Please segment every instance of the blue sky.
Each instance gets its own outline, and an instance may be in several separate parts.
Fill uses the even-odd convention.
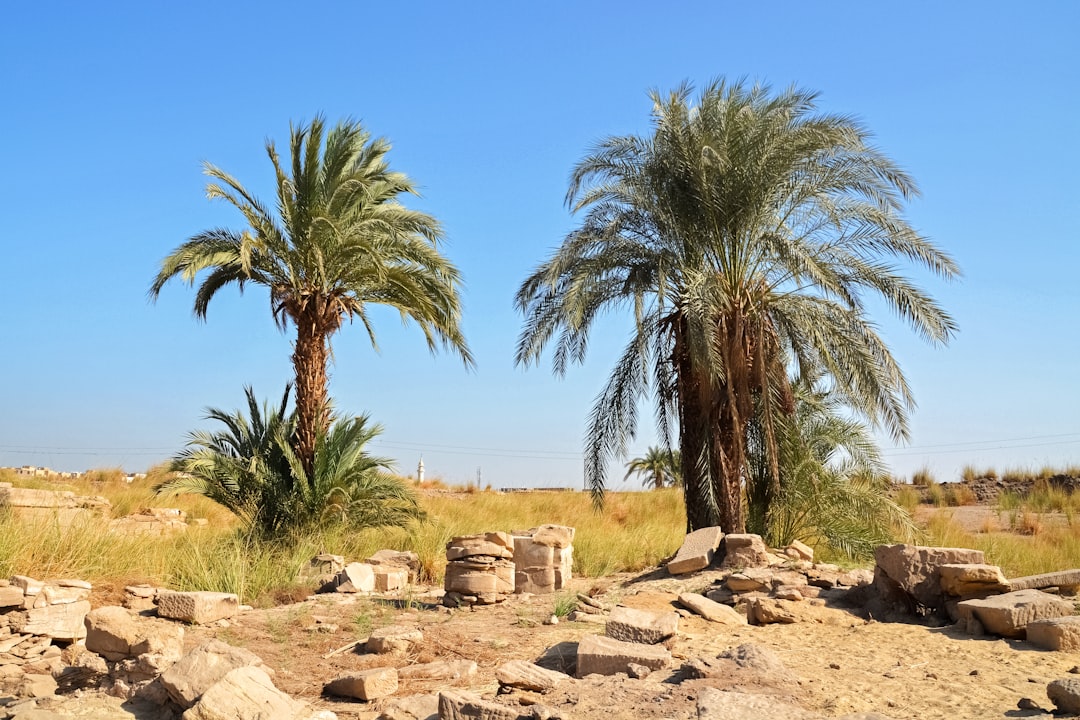
[[[290,340],[272,325],[266,293],[227,291],[214,301],[206,324],[192,320],[190,288],[172,283],[153,306],[145,293],[162,257],[192,234],[212,226],[242,227],[237,213],[205,199],[201,162],[210,160],[268,199],[273,176],[262,143],[287,140],[290,121],[354,117],[393,143],[392,165],[414,177],[424,196],[410,204],[438,216],[447,230],[446,253],[466,276],[464,328],[478,363],[470,373],[452,355],[429,356],[419,332],[388,312],[374,313],[382,352],[375,354],[360,326],[349,326],[335,339],[331,391],[342,411],[369,413],[386,427],[377,448],[410,473],[422,454],[429,476],[503,486],[581,486],[583,428],[589,408],[626,336],[617,317],[595,337],[588,361],[559,381],[548,364],[525,370],[512,364],[520,320],[511,303],[517,285],[575,223],[562,204],[570,170],[593,143],[607,135],[649,131],[648,90],[725,76],[819,90],[822,110],[855,114],[875,133],[877,145],[915,176],[924,194],[907,211],[914,225],[958,259],[966,277],[951,286],[927,279],[927,286],[956,317],[962,332],[947,349],[929,348],[886,314],[875,316],[909,376],[919,403],[909,446],[885,450],[896,473],[907,474],[925,464],[948,480],[966,463],[999,467],[1080,463],[1080,385],[1077,381],[1080,248],[1074,218],[1080,193],[1077,90],[1080,86],[1080,4],[1072,2],[738,3],[393,3],[284,3],[267,0],[256,3],[18,3],[6,9],[0,32],[2,258],[5,271],[0,287],[4,344],[0,391],[0,465],[36,464],[71,470],[116,466],[139,471],[179,450],[208,407],[238,408],[247,383],[262,397],[277,397],[290,375]],[[648,413],[633,453],[654,441]]]

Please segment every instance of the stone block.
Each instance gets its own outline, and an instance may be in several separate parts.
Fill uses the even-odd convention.
[[[942,591],[947,595],[958,597],[1008,592],[1010,588],[1009,583],[998,566],[983,564],[947,564],[939,566],[939,574]]]
[[[184,628],[177,624],[134,615],[125,608],[114,606],[107,606],[92,610],[86,616],[86,648],[108,660],[117,661],[144,655],[155,655],[155,665],[161,666],[178,661],[183,654]]]
[[[986,632],[1010,638],[1024,638],[1027,624],[1033,621],[1067,616],[1073,613],[1073,604],[1055,596],[1036,590],[1021,590],[982,599],[965,600],[958,603],[957,610],[959,620],[968,624],[970,633],[972,627],[971,620],[976,620]]]
[[[475,661],[467,660],[446,661],[446,660],[406,666],[398,669],[399,679],[428,679],[450,681],[472,677],[476,675],[478,667]]]
[[[408,567],[380,566],[374,566],[374,590],[377,592],[389,592],[403,589],[408,583],[410,575]]]
[[[549,546],[553,548],[566,548],[571,546],[575,535],[575,528],[571,527],[549,524],[545,524],[531,530],[530,533],[534,543]]]
[[[198,591],[189,592],[160,591],[156,599],[159,616],[196,624],[204,624],[235,616],[239,612],[240,606],[238,598],[235,594],[227,593]]]
[[[353,673],[340,677],[326,684],[323,691],[328,694],[343,697],[349,697],[367,701],[371,701],[391,695],[398,690],[398,673],[394,667],[381,667]]]
[[[1080,568],[1017,578],[1008,580],[1009,590],[1036,589],[1045,589],[1055,587],[1068,590],[1072,590],[1080,587]]]
[[[444,587],[447,592],[456,592],[464,595],[493,594],[510,594],[514,592],[515,584],[515,566],[511,560],[494,560],[488,563],[479,564],[474,562],[449,562],[446,567]]]
[[[490,556],[495,558],[512,559],[514,546],[513,539],[509,534],[501,532],[494,532],[481,534],[455,537],[447,544],[446,557],[448,561],[457,560],[474,556]]]
[[[335,592],[342,593],[366,593],[375,591],[375,580],[374,567],[365,563],[348,563],[335,577],[331,584]]]
[[[567,546],[566,548],[554,548],[555,586],[556,590],[565,589],[569,584],[572,578],[573,560],[573,546]]]
[[[754,568],[767,567],[770,563],[770,555],[767,547],[760,536],[753,534],[730,534],[724,536],[722,544],[724,552],[721,567],[726,569],[735,568]]]
[[[577,673],[580,678],[592,674],[610,675],[629,672],[629,665],[636,664],[655,670],[665,668],[671,661],[671,653],[661,645],[649,645],[631,642],[625,642],[609,637],[594,635],[587,635],[579,641],[577,656]]]
[[[661,613],[618,606],[613,608],[608,618],[605,634],[609,637],[620,641],[647,644],[656,644],[675,636],[678,630],[679,615],[673,612]]]
[[[11,607],[21,607],[25,598],[23,590],[19,587],[12,585],[0,587],[0,608]]]
[[[410,581],[414,582],[418,580],[421,567],[419,556],[413,551],[399,551],[387,549],[381,549],[367,559],[367,563],[377,567],[382,566],[408,569]]]
[[[1052,681],[1047,687],[1047,694],[1060,713],[1075,714],[1080,714],[1080,679],[1069,678]]]
[[[501,686],[510,687],[539,692],[548,692],[564,681],[570,679],[566,674],[541,667],[533,663],[523,660],[512,660],[496,669],[496,678]]]
[[[555,547],[535,542],[531,536],[514,536],[514,556],[515,564],[519,568],[545,566],[554,566],[555,558]]]
[[[426,694],[424,695],[415,695],[389,700],[375,720],[439,720],[438,709],[438,696],[434,694]],[[399,677],[402,677],[399,669]]]
[[[91,589],[87,588],[68,586],[63,586],[51,583],[48,583],[43,586],[39,595],[48,605],[66,604],[89,599],[91,593]]]
[[[945,596],[941,588],[940,569],[942,565],[973,564],[985,564],[984,553],[975,549],[928,547],[900,544],[878,546],[875,550],[875,572],[874,585],[880,596],[888,602],[914,606],[930,612],[940,612],[944,607]]]
[[[374,630],[369,637],[365,645],[367,652],[380,654],[389,653],[406,653],[414,643],[422,642],[423,634],[418,628],[398,625],[392,625]]]
[[[85,637],[86,631],[84,620],[91,607],[89,601],[83,601],[12,612],[8,614],[9,626],[13,632],[44,636],[61,640],[77,640]]]
[[[724,537],[723,531],[718,527],[709,527],[697,530],[688,534],[684,539],[682,545],[676,555],[667,565],[668,573],[674,575],[684,574],[706,568],[712,563],[715,553]]]
[[[516,571],[515,588],[515,593],[549,594],[554,592],[556,588],[556,569],[551,566],[520,568]]]
[[[531,712],[519,713],[515,707],[484,700],[477,696],[470,693],[444,690],[439,693],[438,706],[438,720],[534,720],[535,716]]]
[[[708,598],[696,593],[681,593],[677,599],[680,604],[709,621],[727,625],[744,625],[748,623],[746,617],[727,605],[713,601]]]
[[[260,667],[265,670],[261,659],[253,653],[245,649],[231,646],[221,641],[212,640],[190,651],[177,662],[161,674],[161,682],[170,697],[183,708],[191,708],[216,683],[233,670],[243,667]]]
[[[1080,651],[1080,616],[1070,616],[1037,620],[1028,623],[1026,627],[1026,640],[1038,647],[1049,650],[1071,652]]]
[[[764,625],[777,623],[790,624],[799,622],[799,616],[792,606],[793,602],[789,600],[766,598],[755,598],[748,604],[748,617],[754,625]]]
[[[824,716],[808,711],[770,696],[737,692],[726,692],[707,687],[702,689],[697,698],[697,720],[757,720],[761,718],[774,718],[786,720],[824,720]]]
[[[762,568],[750,568],[739,572],[733,573],[726,578],[724,584],[730,591],[740,593],[766,591],[772,587],[773,574],[770,570]]]
[[[288,720],[297,720],[307,715],[305,706],[276,688],[265,671],[259,667],[248,666],[232,670],[207,690],[196,704],[184,713],[183,720]]]
[[[812,562],[814,555],[814,549],[799,540],[794,540],[785,547],[785,555],[794,559]]]

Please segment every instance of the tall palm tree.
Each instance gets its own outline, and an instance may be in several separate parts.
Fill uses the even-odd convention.
[[[241,231],[216,228],[196,234],[165,258],[149,292],[154,300],[168,281],[177,276],[192,286],[201,272],[207,271],[194,300],[194,314],[205,321],[209,301],[226,285],[258,284],[268,288],[273,317],[283,331],[290,323],[297,329],[292,359],[295,371],[297,420],[293,444],[308,477],[314,472],[316,438],[329,424],[327,365],[331,338],[347,320],[359,319],[377,349],[367,306],[374,303],[391,307],[420,327],[432,353],[439,344],[458,353],[468,367],[474,363],[460,327],[459,272],[437,249],[443,232],[434,217],[402,206],[398,196],[417,193],[408,176],[390,170],[386,157],[391,145],[383,138],[374,138],[357,122],[345,120],[326,132],[324,119],[318,116],[308,125],[291,126],[290,166],[284,168],[272,140],[265,145],[275,173],[277,193],[275,213],[246,190],[235,177],[208,163],[204,172],[216,181],[207,185],[208,198],[225,200],[239,210],[249,227]]]
[[[816,94],[793,88],[774,94],[769,87],[717,80],[705,87],[694,104],[687,84],[665,96],[653,92],[653,133],[607,138],[575,167],[567,195],[568,207],[585,215],[553,255],[522,283],[515,300],[526,319],[515,356],[520,365],[536,362],[554,337],[553,371],[561,376],[571,362],[583,362],[594,321],[606,310],[632,309],[635,330],[592,409],[586,437],[586,481],[602,504],[607,459],[623,452],[636,427],[638,400],[652,388],[659,427],[666,443],[677,424],[689,529],[718,524],[730,532],[744,529],[740,490],[745,476],[747,422],[760,414],[774,481],[779,482],[775,429],[778,418],[794,411],[787,364],[824,373],[847,404],[897,439],[905,439],[913,399],[905,376],[867,315],[864,297],[875,293],[930,343],[945,343],[957,329],[949,315],[893,265],[905,260],[947,279],[959,274],[953,260],[916,232],[902,216],[903,203],[918,192],[912,179],[869,143],[869,133],[853,118],[816,112]]]
[[[654,489],[660,489],[681,484],[679,452],[662,447],[650,446],[644,456],[632,459],[627,464],[627,470],[624,480],[635,474],[643,476],[643,484],[652,485]]]

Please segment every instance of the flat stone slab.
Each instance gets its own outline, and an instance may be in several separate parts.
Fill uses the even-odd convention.
[[[1009,592],[1011,588],[1010,584],[1001,571],[1000,567],[986,564],[944,564],[939,567],[939,573],[941,588],[947,595],[959,597],[984,593],[1000,593]]]
[[[456,680],[471,677],[477,673],[478,667],[475,661],[461,659],[450,661],[443,660],[406,666],[398,669],[398,675],[400,679],[421,679]]]
[[[730,606],[714,601],[697,593],[681,593],[677,599],[680,604],[709,621],[727,625],[747,625],[747,618]]]
[[[641,665],[655,671],[665,667],[671,662],[671,654],[664,646],[625,642],[600,635],[587,635],[579,643],[577,657],[577,673],[581,678],[590,674],[612,675],[618,673],[629,673],[631,664]]]
[[[374,700],[391,695],[398,689],[398,673],[394,667],[381,667],[352,673],[335,679],[325,685],[323,690],[328,694],[343,697],[349,697],[367,701]]]
[[[959,620],[967,622],[968,632],[973,632],[972,621],[978,621],[986,632],[1010,638],[1025,638],[1026,626],[1033,621],[1067,616],[1073,613],[1073,604],[1056,596],[1030,589],[1012,592],[983,599],[964,600],[958,603],[957,610]]]
[[[720,527],[709,527],[697,530],[688,534],[676,555],[667,565],[668,572],[672,575],[684,574],[706,568],[712,563],[715,553],[724,537],[724,533]]]
[[[1017,578],[1008,580],[1010,590],[1037,589],[1044,589],[1052,587],[1067,588],[1080,587],[1080,569],[1071,569],[1055,572]]]
[[[500,685],[538,692],[547,692],[566,680],[571,680],[570,676],[560,672],[544,668],[524,660],[513,660],[497,668],[496,677]]]
[[[159,617],[180,620],[194,624],[204,624],[235,616],[239,611],[240,606],[238,598],[235,594],[203,591],[185,592],[160,591],[156,599]]]
[[[606,635],[611,638],[626,642],[649,644],[659,643],[675,635],[678,630],[678,614],[673,612],[667,613],[657,613],[648,611],[618,606],[612,609],[606,624]]]
[[[90,601],[83,600],[75,602],[11,612],[7,614],[9,626],[13,632],[50,637],[54,639],[67,640],[83,639],[86,635],[84,621],[87,614],[91,609]]]
[[[1080,616],[1066,616],[1032,621],[1027,624],[1026,631],[1027,640],[1038,647],[1049,650],[1071,652],[1080,651]]]

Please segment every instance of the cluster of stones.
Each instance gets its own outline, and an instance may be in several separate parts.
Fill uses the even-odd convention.
[[[447,545],[443,603],[450,607],[493,604],[504,601],[513,593],[546,594],[565,588],[572,577],[574,528],[555,525],[543,525],[536,528],[513,533],[495,532],[455,537]]]
[[[17,518],[33,521],[40,520],[54,521],[64,528],[77,521],[88,519],[99,519],[107,516],[111,506],[106,498],[95,496],[78,496],[70,491],[55,491],[40,489],[16,488],[10,483],[2,482],[0,486],[0,506]]]
[[[301,579],[313,580],[319,584],[319,592],[326,593],[330,592],[356,594],[384,593],[403,590],[409,583],[416,582],[420,567],[419,556],[414,552],[387,550],[378,551],[364,562],[346,563],[343,556],[324,554],[316,556],[301,574]]]
[[[25,576],[15,576],[7,580],[0,580],[0,690],[6,690],[18,696],[50,695],[56,687],[51,674],[60,668],[62,649],[85,636],[84,619],[91,606],[88,600],[92,585],[82,580],[58,580],[44,582]]]
[[[191,526],[200,526],[208,524],[205,519],[193,519],[189,521],[186,513],[182,510],[174,508],[146,508],[130,515],[111,520],[108,527],[114,533],[147,536],[167,536],[185,532]]]

